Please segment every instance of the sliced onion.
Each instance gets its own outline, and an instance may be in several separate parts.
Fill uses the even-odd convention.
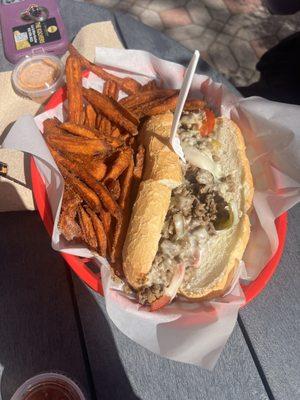
[[[204,241],[208,238],[208,234],[205,228],[199,228],[195,230],[194,230],[192,234],[198,241]]]
[[[220,178],[221,176],[221,172],[217,164],[213,161],[212,156],[209,150],[199,150],[194,147],[188,146],[183,144],[183,149],[186,160],[196,167],[209,171],[214,177],[216,179]]]
[[[238,210],[236,202],[233,201],[229,203],[230,205],[231,211],[232,209],[233,219],[233,225],[236,225],[238,222],[239,221]]]
[[[176,232],[177,237],[179,238],[183,236],[184,232],[184,221],[183,217],[181,213],[177,213],[173,215],[173,220]]]
[[[171,280],[170,284],[166,289],[164,294],[170,298],[170,301],[172,301],[176,295],[181,284],[183,280],[185,272],[185,267],[184,263],[177,264],[174,270],[174,274]]]
[[[169,240],[166,239],[161,242],[160,246],[162,253],[172,258],[173,258],[179,254],[180,250],[178,245],[174,243]]]
[[[199,247],[197,247],[194,251],[192,257],[192,261],[191,266],[194,268],[199,268],[201,260],[201,252]]]
[[[184,206],[186,202],[186,197],[182,196],[176,196],[176,203],[179,209],[182,209]]]
[[[174,273],[169,286],[165,290],[164,294],[159,298],[154,301],[150,306],[150,311],[157,311],[169,304],[174,299],[183,280],[185,272],[185,265],[182,263],[175,266]]]

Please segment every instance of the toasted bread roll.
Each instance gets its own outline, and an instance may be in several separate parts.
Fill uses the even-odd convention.
[[[249,239],[250,231],[250,225],[248,214],[252,203],[253,193],[253,185],[249,162],[246,155],[244,141],[238,126],[228,119],[222,117],[215,120],[215,127],[210,138],[203,139],[204,150],[201,162],[193,164],[195,157],[191,157],[189,161],[191,166],[197,167],[195,172],[206,170],[205,165],[213,170],[207,171],[213,181],[210,187],[210,195],[215,197],[215,208],[221,199],[227,211],[231,213],[233,221],[225,228],[206,232],[206,239],[198,241],[199,261],[196,266],[186,263],[185,274],[177,293],[191,300],[203,300],[222,296],[231,285]],[[166,276],[162,280],[163,274],[162,265],[155,259],[159,249],[163,226],[166,218],[171,218],[168,213],[172,191],[183,182],[182,169],[178,156],[168,147],[168,139],[172,123],[172,113],[167,113],[163,115],[151,117],[144,126],[142,132],[142,141],[146,149],[146,163],[143,179],[133,211],[123,250],[124,271],[129,284],[138,291],[150,291],[154,288],[150,297],[156,296],[166,297],[164,290],[172,281]],[[219,146],[218,157],[212,158],[209,149],[213,140]],[[174,274],[176,265],[168,266],[168,274]],[[230,175],[230,188],[221,182]],[[185,182],[186,188],[192,188],[193,184]],[[198,190],[205,187],[198,182]],[[160,294],[154,292],[159,286]],[[184,205],[180,212],[184,216]],[[199,202],[203,201],[199,192]],[[180,247],[184,244],[175,241]],[[189,235],[195,235],[191,229]],[[209,205],[202,203],[204,208]],[[211,225],[216,219],[211,219]]]

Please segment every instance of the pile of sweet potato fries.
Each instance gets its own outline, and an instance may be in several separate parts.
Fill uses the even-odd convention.
[[[121,254],[133,203],[143,171],[145,149],[138,141],[138,131],[145,118],[175,109],[178,96],[178,90],[159,88],[154,80],[142,85],[131,78],[121,78],[109,73],[99,66],[92,63],[79,54],[71,44],[69,48],[70,54],[66,62],[66,76],[68,107],[67,120],[62,123],[56,118],[44,120],[44,137],[65,181],[65,187],[59,224],[59,230],[68,241],[79,240],[83,242],[90,248],[109,260],[116,273],[122,277]],[[82,72],[85,68],[91,71],[105,81],[102,93],[92,89],[87,89],[82,86]],[[189,100],[184,108],[191,110],[202,108],[204,103],[199,100]],[[118,101],[119,91],[125,92],[128,96]]]

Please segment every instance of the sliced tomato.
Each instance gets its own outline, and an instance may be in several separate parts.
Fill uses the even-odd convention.
[[[204,110],[205,114],[205,119],[202,124],[199,130],[202,137],[206,137],[207,136],[211,133],[214,128],[215,122],[215,116],[213,112],[209,109],[207,108]]]
[[[150,306],[150,311],[156,311],[162,308],[171,302],[171,300],[170,296],[166,295],[164,295],[162,296],[153,302]]]

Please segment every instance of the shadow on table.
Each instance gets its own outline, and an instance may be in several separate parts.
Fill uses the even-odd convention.
[[[19,210],[24,210],[26,207],[21,197],[12,183],[8,181],[2,181],[0,177],[0,212],[6,211]]]
[[[140,399],[134,393],[121,361],[109,324],[106,320],[104,302],[97,303],[91,291],[73,274],[74,287],[84,336],[95,389],[98,399],[104,400],[108,399],[121,400],[135,400]]]
[[[77,382],[87,395],[87,399],[96,399],[92,387],[97,385],[98,399],[136,399],[122,365],[109,327],[104,316],[88,291],[84,287],[83,300],[90,324],[86,338],[88,342],[91,334],[96,336],[97,344],[89,355],[92,359],[92,373],[87,359],[77,311],[74,301],[70,276],[60,255],[51,249],[50,240],[36,212],[13,212],[0,214],[0,346],[0,400],[9,400],[18,387],[26,380],[36,374],[48,371],[62,372]]]
[[[50,239],[41,223],[40,219],[35,212],[12,212],[8,213],[0,213],[0,378],[0,399],[9,400],[18,387],[27,379],[39,373],[49,371],[61,371],[78,383],[90,398],[86,370],[71,297],[64,263],[61,257],[51,249]]]

